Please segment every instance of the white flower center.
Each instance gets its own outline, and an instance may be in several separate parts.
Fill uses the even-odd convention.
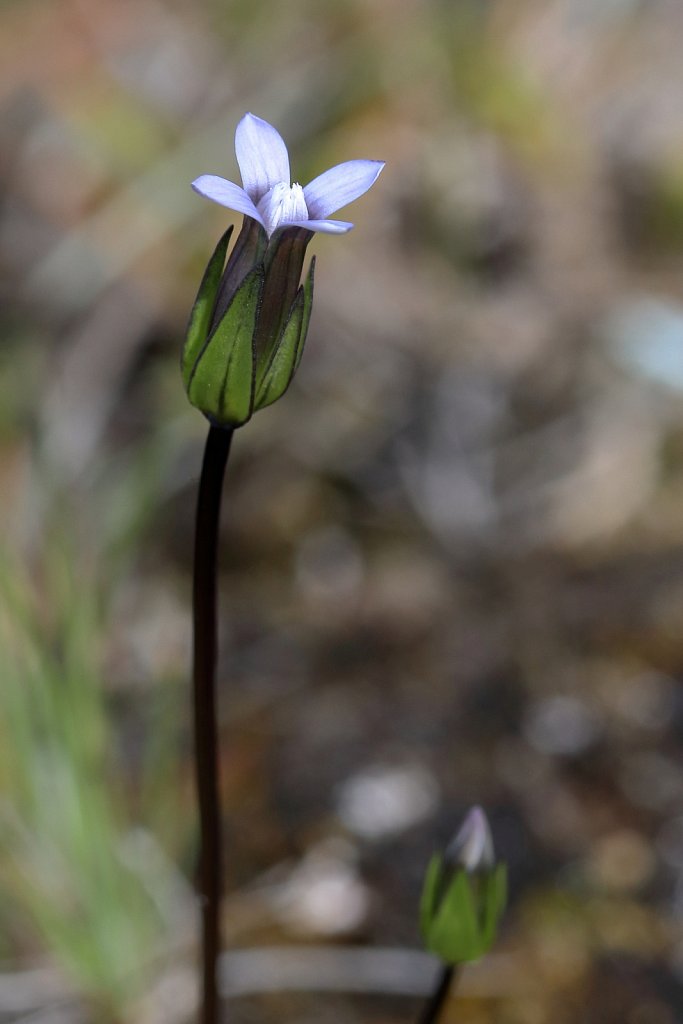
[[[257,208],[263,219],[269,236],[279,227],[285,224],[308,220],[309,216],[304,196],[303,188],[297,182],[290,186],[284,182],[278,182],[258,201]]]

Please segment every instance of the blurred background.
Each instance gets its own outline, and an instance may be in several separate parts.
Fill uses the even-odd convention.
[[[247,109],[276,124],[289,144],[295,180],[305,182],[334,163],[360,156],[388,161],[378,185],[344,214],[357,228],[345,238],[316,236],[316,300],[305,360],[288,396],[237,433],[228,475],[222,534],[220,675],[227,888],[223,984],[233,1021],[413,1021],[431,973],[419,950],[416,909],[424,866],[474,802],[487,808],[499,854],[510,864],[511,903],[495,954],[467,972],[446,1019],[465,1024],[673,1024],[683,1018],[683,473],[683,5],[677,0],[248,0],[5,0],[0,6],[1,339],[0,392],[0,1022],[179,1024],[193,1017],[196,920],[192,889],[196,844],[188,685],[192,521],[205,424],[184,398],[178,364],[186,320],[206,259],[232,216],[189,190],[200,172],[234,177],[233,128]]]

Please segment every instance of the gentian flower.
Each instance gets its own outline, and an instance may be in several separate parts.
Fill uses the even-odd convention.
[[[213,201],[256,220],[270,237],[277,228],[288,226],[334,234],[347,232],[354,226],[349,222],[329,220],[329,216],[361,196],[373,185],[384,166],[384,162],[372,160],[351,160],[327,170],[304,187],[297,183],[291,183],[288,151],[283,139],[274,127],[264,120],[248,112],[239,123],[235,135],[235,151],[244,187],[215,175],[202,175],[191,184],[195,191]]]
[[[482,809],[476,806],[467,815],[460,829],[444,852],[433,857],[426,873],[420,905],[421,928],[427,948],[449,965],[463,963],[480,958],[493,944],[506,901],[506,865],[497,864],[488,822]]]
[[[312,309],[314,258],[304,284],[300,284],[306,247],[316,231],[334,234],[349,232],[353,224],[328,217],[366,192],[374,184],[384,165],[382,161],[352,160],[331,168],[303,187],[291,182],[288,151],[276,128],[250,113],[238,123],[234,144],[244,187],[214,175],[202,175],[191,184],[199,194],[244,215],[244,224],[226,264],[231,227],[219,242],[204,275],[192,313],[182,359],[183,380],[190,402],[204,413],[212,423],[233,427],[244,424],[254,412],[274,402],[285,393],[300,363]]]

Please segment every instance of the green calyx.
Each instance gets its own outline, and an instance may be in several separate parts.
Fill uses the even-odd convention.
[[[279,236],[268,245],[264,232],[252,221],[246,221],[226,267],[226,258],[232,227],[220,239],[205,271],[191,315],[181,361],[182,378],[189,401],[215,424],[237,427],[248,421],[254,412],[275,402],[286,392],[300,363],[310,319],[313,297],[314,259],[311,264],[304,284],[299,285],[303,257],[310,233],[295,238]],[[294,246],[299,257],[295,260],[290,255]]]
[[[299,289],[290,310],[288,318],[281,331],[277,342],[269,357],[257,368],[256,391],[254,409],[258,410],[274,403],[285,393],[297,370],[302,356],[312,308],[315,261],[315,256],[311,262],[305,282]]]
[[[463,868],[452,871],[444,866],[442,855],[436,854],[430,862],[426,874],[420,904],[420,925],[426,948],[447,964],[459,964],[479,959],[490,949],[495,939],[499,922],[505,908],[507,889],[505,864],[472,873]]]

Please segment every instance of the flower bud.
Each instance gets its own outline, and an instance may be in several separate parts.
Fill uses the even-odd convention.
[[[506,898],[506,865],[496,863],[490,831],[485,813],[476,806],[468,813],[462,826],[443,854],[434,855],[427,869],[420,905],[421,930],[427,949],[449,965],[476,960],[489,950],[495,939],[498,924],[504,909]]]
[[[205,272],[191,315],[181,365],[183,380],[189,400],[213,423],[236,427],[246,422],[255,411],[273,403],[284,394],[292,380],[301,359],[312,308],[314,263],[312,259],[305,283],[300,285],[305,251],[313,232],[296,227],[288,227],[274,232],[269,239],[262,227],[251,217],[246,219],[226,265],[226,255],[232,228],[220,239]]]

